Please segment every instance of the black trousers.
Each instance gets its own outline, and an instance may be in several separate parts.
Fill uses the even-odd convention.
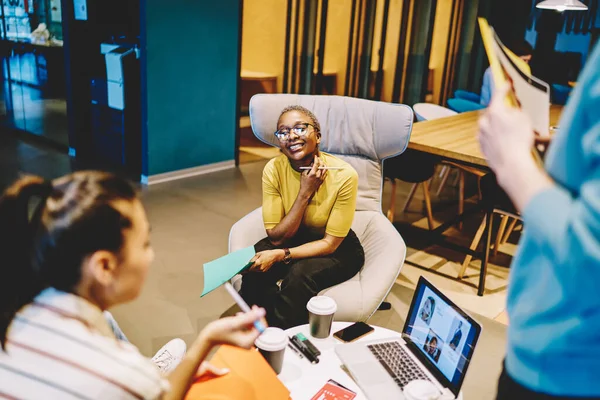
[[[600,400],[598,397],[580,397],[558,396],[535,392],[530,390],[518,383],[510,377],[505,368],[504,368],[500,377],[498,385],[497,400]]]
[[[308,320],[307,302],[321,291],[350,279],[360,271],[364,263],[364,251],[355,233],[351,230],[334,253],[328,256],[294,260],[290,264],[276,263],[266,272],[249,272],[244,274],[240,294],[248,304],[255,304],[265,308],[269,325],[285,329],[299,325],[306,324]],[[286,247],[294,247],[323,238],[300,232],[292,240],[281,247],[276,247],[266,238],[258,242],[255,246],[256,252]]]

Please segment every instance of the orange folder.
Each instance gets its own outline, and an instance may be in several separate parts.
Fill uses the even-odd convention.
[[[230,372],[223,377],[211,377],[193,384],[185,398],[187,400],[290,400],[290,392],[278,378],[274,371],[259,352],[255,349],[247,350],[229,346],[221,346],[211,360],[211,364],[221,368],[228,368]]]

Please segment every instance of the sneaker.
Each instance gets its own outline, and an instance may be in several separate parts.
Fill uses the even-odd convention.
[[[170,341],[161,348],[155,355],[152,360],[162,374],[166,375],[176,368],[176,366],[180,363],[186,352],[187,347],[185,343],[182,339],[177,338]]]

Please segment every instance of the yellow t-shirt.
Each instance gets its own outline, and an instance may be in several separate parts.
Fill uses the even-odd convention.
[[[302,225],[313,232],[321,234],[325,233],[337,237],[343,237],[347,236],[353,221],[355,210],[358,186],[358,175],[351,165],[338,158],[321,151],[321,158],[325,165],[331,167],[344,167],[339,170],[328,170],[326,178],[311,200],[305,212]],[[300,189],[300,173],[292,168],[289,161],[285,155],[281,155],[271,160],[265,167],[262,176],[263,199],[263,218],[266,230],[274,228],[292,208]]]

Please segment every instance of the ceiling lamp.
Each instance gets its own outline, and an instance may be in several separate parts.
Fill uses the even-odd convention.
[[[547,9],[556,10],[560,12],[567,11],[584,11],[589,9],[585,4],[580,1],[576,0],[545,0],[536,5],[537,8],[543,9]]]

